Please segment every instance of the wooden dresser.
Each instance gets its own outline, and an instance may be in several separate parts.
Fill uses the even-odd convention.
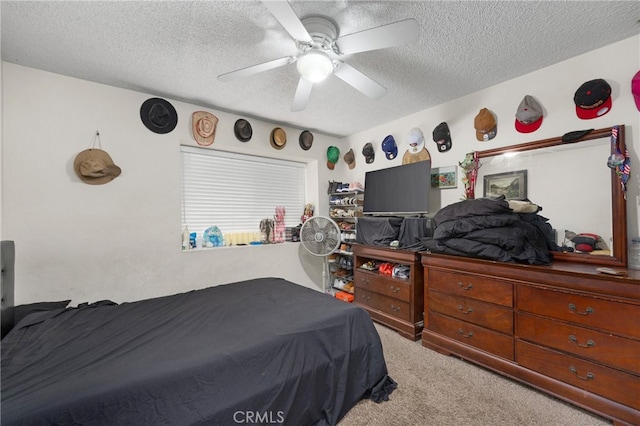
[[[367,310],[374,321],[381,323],[395,330],[403,336],[415,341],[420,340],[423,326],[423,271],[420,261],[420,256],[418,252],[366,245],[353,244],[354,265],[355,302]],[[374,271],[363,269],[362,265],[370,261],[386,262],[409,267],[409,278],[397,278]]]
[[[605,275],[596,271],[596,266],[557,261],[551,266],[519,265],[471,258],[422,253],[421,260],[424,270],[424,297],[425,319],[422,341],[423,346],[466,359],[610,419],[616,424],[640,425],[640,271],[627,270],[628,277]]]

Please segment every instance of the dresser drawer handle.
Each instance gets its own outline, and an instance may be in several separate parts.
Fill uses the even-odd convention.
[[[585,311],[583,312],[578,312],[577,309],[576,305],[572,303],[571,302],[568,306],[568,309],[574,313],[580,315],[587,315],[595,313],[595,310],[591,307],[587,307]]]
[[[459,304],[458,309],[462,314],[467,315],[473,312],[473,309],[471,308],[467,308],[467,311],[461,304],[460,306]]]
[[[465,332],[461,329],[459,329],[458,332],[460,334],[464,337],[467,338],[469,338],[473,336],[473,331],[468,332],[470,333],[465,334]]]
[[[361,277],[361,282],[364,284],[369,284],[369,279],[363,277],[362,279]]]
[[[460,288],[465,291],[471,290],[473,287],[473,286],[470,282],[469,284],[465,286],[462,282],[459,282],[457,283]]]
[[[390,288],[393,293],[397,293],[402,289],[399,287],[395,287],[392,285],[391,284]]]
[[[390,305],[391,310],[392,310],[397,313],[398,312],[400,312],[401,308],[392,304],[393,305]]]
[[[570,335],[569,338],[570,341],[578,346],[583,348],[587,348],[595,346],[595,342],[594,341],[589,339],[586,344],[580,344],[577,339],[574,335]]]
[[[571,373],[572,373],[578,378],[582,380],[593,380],[595,379],[595,375],[593,373],[589,372],[588,372],[586,376],[582,376],[578,375],[577,369],[573,366],[570,366],[569,369]]]
[[[365,296],[362,296],[362,299],[366,300],[364,301],[368,301],[372,298],[371,297],[367,295],[363,295]]]

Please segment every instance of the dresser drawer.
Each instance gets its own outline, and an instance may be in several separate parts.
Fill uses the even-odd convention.
[[[640,377],[593,363],[543,347],[518,340],[516,344],[516,361],[520,365],[574,386],[619,402],[635,409],[640,409]]]
[[[514,361],[514,341],[512,337],[463,321],[436,313],[430,310],[428,316],[428,329],[434,332],[485,351],[503,358]]]
[[[371,291],[407,302],[410,302],[411,298],[411,286],[409,281],[368,272],[356,271],[355,276],[354,285],[365,290]]]
[[[564,292],[521,285],[517,290],[517,310],[535,313],[540,315],[562,320],[633,338],[640,339],[640,311],[640,306]]]
[[[513,335],[513,312],[512,308],[505,307],[487,303],[476,300],[435,291],[429,290],[429,309],[437,312],[504,333],[509,335]]]
[[[519,312],[516,323],[516,334],[520,338],[606,364],[640,375],[640,341],[630,339],[596,331],[589,329]]]
[[[476,275],[451,272],[430,269],[428,273],[428,284],[430,289],[471,298],[510,307],[513,307],[513,285],[509,282]]]
[[[410,304],[406,302],[356,287],[355,290],[355,302],[361,305],[365,305],[393,316],[401,320],[410,321],[411,317]]]

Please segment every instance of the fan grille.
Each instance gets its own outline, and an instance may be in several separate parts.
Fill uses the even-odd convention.
[[[321,216],[314,216],[305,221],[301,229],[300,235],[300,239],[306,250],[315,255],[321,256],[325,256],[337,249],[340,243],[340,231],[338,226],[332,219]]]

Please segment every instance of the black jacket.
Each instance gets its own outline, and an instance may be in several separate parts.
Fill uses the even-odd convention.
[[[507,262],[520,262],[532,264],[549,264],[552,258],[550,251],[555,250],[557,246],[553,237],[553,230],[547,219],[535,213],[514,213],[505,199],[501,198],[485,198],[461,201],[442,208],[433,218],[436,225],[433,238],[423,238],[422,242],[426,249],[434,252],[475,257]]]

